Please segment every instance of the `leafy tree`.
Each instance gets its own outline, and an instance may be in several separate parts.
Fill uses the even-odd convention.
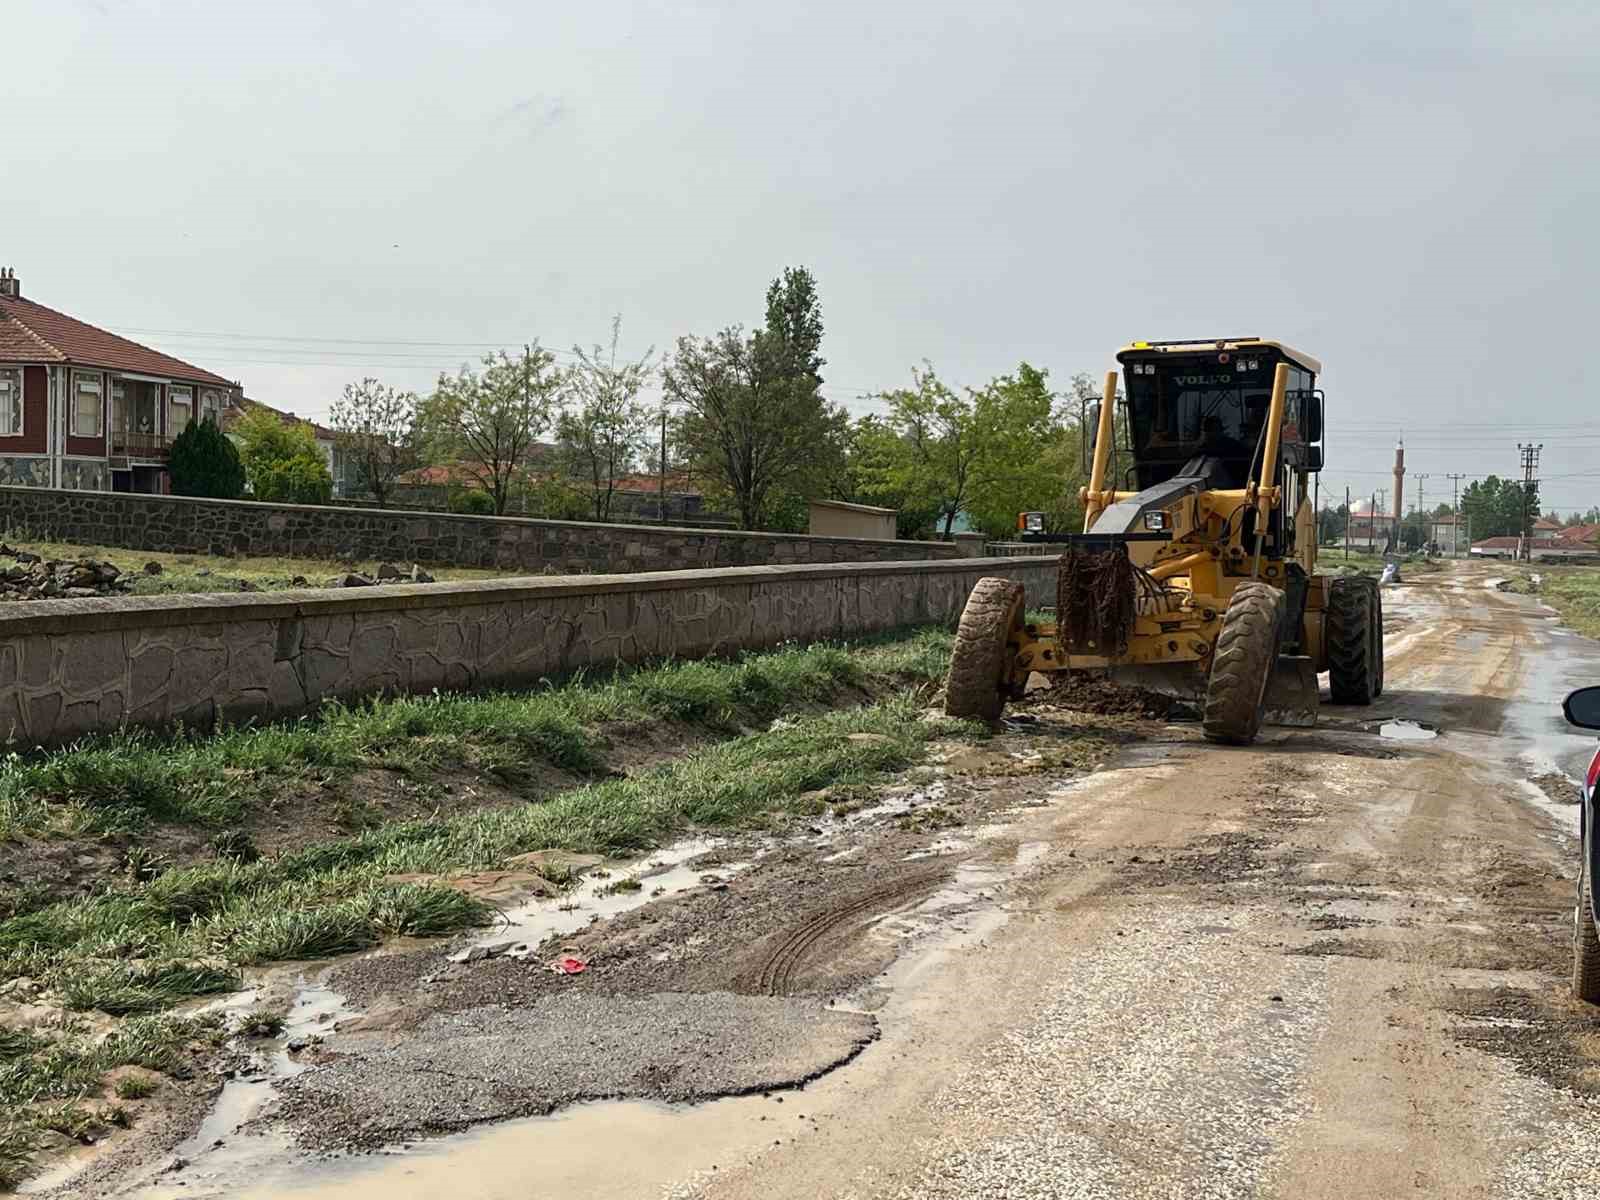
[[[621,318],[613,320],[609,352],[597,345],[589,352],[573,347],[579,362],[568,372],[567,407],[556,421],[556,435],[563,463],[587,495],[588,506],[597,522],[610,520],[618,477],[630,470],[646,443],[650,414],[637,397],[655,373],[653,348],[635,362],[617,362]]]
[[[822,319],[814,282],[808,270],[789,269],[768,289],[766,325],[750,335],[736,324],[709,338],[683,337],[662,373],[666,395],[684,409],[676,427],[682,455],[714,496],[725,495],[746,530],[767,527],[780,497],[824,490],[840,474],[848,425],[847,413],[823,399],[820,389]]]
[[[1531,497],[1526,496],[1521,482],[1490,475],[1484,480],[1470,482],[1461,494],[1461,512],[1463,521],[1470,523],[1471,536],[1475,540],[1499,536],[1518,536],[1523,533],[1525,520],[1530,524],[1541,516],[1536,487]]]
[[[386,502],[398,477],[420,465],[417,422],[418,400],[414,393],[398,391],[370,377],[345,386],[343,396],[331,406],[329,421],[337,436],[337,446],[355,462],[362,483],[380,505]]]
[[[191,420],[172,445],[169,462],[173,489],[177,495],[213,498],[234,499],[243,494],[246,476],[238,450],[227,436],[221,432],[213,418],[209,416],[198,422]]]
[[[304,422],[283,420],[279,415],[263,407],[253,407],[245,414],[234,430],[240,442],[240,454],[254,498],[265,501],[309,504],[326,503],[331,499],[332,481],[322,452],[317,445],[312,427]]]
[[[496,514],[504,514],[514,482],[539,451],[539,436],[551,426],[557,400],[564,385],[564,373],[554,366],[554,355],[533,343],[518,360],[502,352],[484,357],[479,372],[463,367],[455,377],[441,375],[434,393],[421,404],[418,414],[425,444],[441,460],[453,461],[491,496]]]
[[[1343,540],[1349,516],[1349,508],[1342,503],[1336,506],[1326,505],[1319,511],[1317,520],[1318,530],[1317,538],[1319,543],[1325,545]]]
[[[1014,529],[1017,513],[1063,500],[1072,447],[1055,413],[1055,395],[1048,389],[1046,373],[1023,362],[1015,374],[998,377],[984,387],[959,396],[939,380],[930,365],[913,372],[914,387],[884,394],[891,425],[910,447],[897,481],[909,495],[928,498],[938,512],[944,538],[950,537],[956,517],[966,511],[980,528],[999,537]]]
[[[832,490],[834,497],[844,501],[895,509],[897,516],[897,536],[904,539],[927,539],[933,536],[936,521],[940,514],[937,504],[927,495],[915,492],[914,473],[910,468],[912,450],[907,440],[886,421],[873,414],[861,418],[847,430],[843,467]]]

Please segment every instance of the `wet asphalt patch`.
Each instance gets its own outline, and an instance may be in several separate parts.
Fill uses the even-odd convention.
[[[454,1131],[482,1122],[549,1113],[560,1106],[587,1100],[632,1098],[683,1103],[797,1086],[845,1063],[877,1037],[876,1020],[868,1014],[826,1008],[818,1001],[776,997],[666,993],[639,997],[582,995],[548,998],[524,1009],[483,1008],[433,1016],[404,1038],[374,1037],[367,1046],[344,1040],[341,1058],[300,1075],[284,1086],[284,1108],[304,1144],[324,1148],[370,1148],[425,1134]]]
[[[1600,1096],[1600,1060],[1587,1048],[1600,1030],[1600,1019],[1530,991],[1507,987],[1456,990],[1447,1010],[1464,1020],[1451,1030],[1457,1043],[1509,1061],[1519,1073],[1581,1096]]]

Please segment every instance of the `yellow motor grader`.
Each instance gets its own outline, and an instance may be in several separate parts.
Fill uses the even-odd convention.
[[[956,716],[996,720],[1009,698],[1021,697],[1031,673],[1089,672],[1200,702],[1205,737],[1221,743],[1253,742],[1264,721],[1302,726],[1316,723],[1319,672],[1327,671],[1335,704],[1368,705],[1383,689],[1381,595],[1373,579],[1319,576],[1313,485],[1323,457],[1323,395],[1316,387],[1319,362],[1277,341],[1234,339],[1133,343],[1118,352],[1125,399],[1118,403],[1119,372],[1107,373],[1102,402],[1089,410],[1083,427],[1093,435],[1084,532],[1061,534],[1026,528],[1021,540],[1061,545],[1054,622],[1028,620],[1022,584],[998,577],[979,580],[962,614],[946,689],[946,711]]]

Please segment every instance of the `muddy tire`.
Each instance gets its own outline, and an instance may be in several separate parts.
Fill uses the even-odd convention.
[[[1373,694],[1374,700],[1383,694],[1385,680],[1383,639],[1384,641],[1382,590],[1374,581],[1372,587],[1373,611],[1373,631],[1372,638],[1374,687]]]
[[[1275,663],[1285,604],[1282,591],[1262,583],[1241,584],[1233,593],[1224,616],[1207,685],[1202,724],[1206,739],[1227,744],[1248,744],[1255,739],[1262,723],[1266,690]]]
[[[1024,585],[1002,578],[980,578],[968,598],[957,631],[946,688],[945,712],[952,717],[994,721],[999,719],[1006,701],[1004,686],[1008,663],[1007,639],[1013,629],[1020,626],[1024,607]]]
[[[1328,651],[1331,699],[1334,704],[1369,705],[1377,693],[1374,665],[1378,663],[1381,671],[1381,645],[1375,657],[1373,645],[1375,590],[1370,580],[1356,577],[1342,577],[1331,580],[1325,626]]]
[[[1578,903],[1574,913],[1572,984],[1573,995],[1579,1000],[1593,1004],[1600,1004],[1600,937],[1596,933],[1592,916],[1593,906],[1591,874],[1587,868],[1587,853],[1579,889]]]

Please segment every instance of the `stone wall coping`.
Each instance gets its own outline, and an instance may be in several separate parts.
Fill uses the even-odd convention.
[[[426,608],[456,607],[648,591],[677,590],[744,582],[785,581],[926,574],[970,574],[991,566],[1003,573],[1018,570],[1017,558],[951,558],[935,560],[701,568],[603,575],[510,577],[490,580],[297,589],[270,593],[192,593],[136,597],[37,600],[0,603],[0,644],[13,637],[236,622]]]
[[[236,507],[246,510],[263,510],[337,514],[344,518],[363,515],[393,519],[436,520],[494,526],[506,524],[557,529],[602,530],[610,532],[822,543],[845,545],[883,546],[885,540],[842,536],[738,530],[690,526],[580,522],[506,515],[502,516],[366,507],[348,504],[302,505],[246,500],[229,500],[169,495],[122,493],[77,489],[49,489],[51,494],[66,497],[81,495],[101,500],[126,498],[146,504],[159,504]],[[15,485],[0,485],[0,500],[9,492],[36,497],[41,489]],[[892,544],[914,547],[939,547],[948,550],[953,543],[938,541],[896,541]]]

